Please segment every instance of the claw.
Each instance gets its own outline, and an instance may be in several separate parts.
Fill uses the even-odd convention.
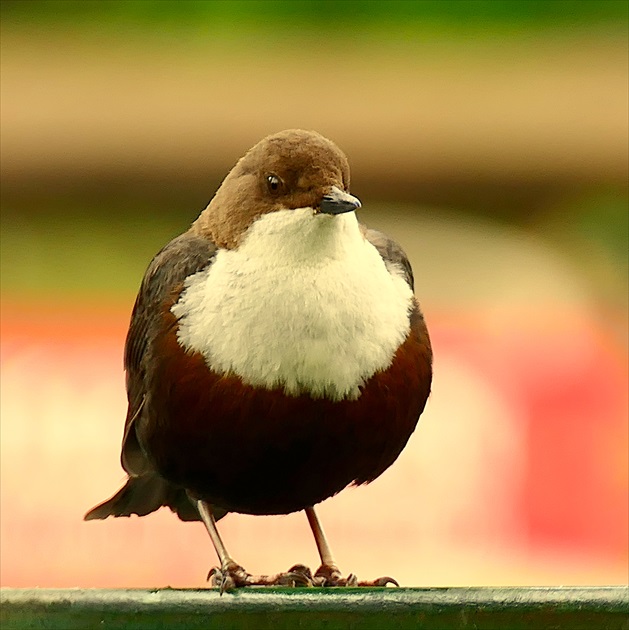
[[[355,574],[349,574],[345,579],[336,566],[323,564],[316,572],[313,580],[314,586],[341,587],[383,587],[389,584],[399,587],[398,581],[390,577],[383,577],[370,581],[359,581]]]
[[[357,586],[364,586],[385,587],[390,584],[396,587],[400,586],[398,582],[393,578],[387,576],[381,577],[376,579],[372,581],[361,581],[357,583]]]
[[[347,583],[346,585],[350,587],[354,587],[359,585],[358,579],[356,575],[352,573],[351,575],[350,573],[346,579]]]
[[[207,579],[213,587],[218,587],[221,595],[225,592],[241,586],[246,586],[250,575],[238,564],[232,562],[223,567],[214,567],[208,572]]]

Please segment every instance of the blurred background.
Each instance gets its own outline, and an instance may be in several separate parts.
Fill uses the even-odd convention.
[[[162,245],[189,226],[237,159],[264,135],[291,127],[317,129],[346,151],[352,167],[352,191],[363,201],[362,220],[398,239],[410,255],[435,351],[435,387],[421,423],[398,462],[371,486],[348,490],[321,505],[320,513],[342,570],[366,579],[390,573],[404,585],[516,585],[625,583],[628,571],[627,352],[628,219],[628,4],[609,0],[242,1],[1,1],[2,384],[1,397],[1,584],[14,587],[201,586],[216,558],[201,524],[182,524],[166,510],[145,517],[82,523],[84,511],[114,493],[125,478],[117,460],[126,408],[121,354],[132,303],[147,263]],[[231,554],[251,572],[278,572],[299,561],[317,567],[316,551],[303,513],[284,517],[227,516],[220,525]]]

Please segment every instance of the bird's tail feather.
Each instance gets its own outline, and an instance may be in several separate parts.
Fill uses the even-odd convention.
[[[168,507],[184,521],[201,520],[198,511],[186,492],[183,488],[173,485],[156,474],[152,473],[134,477],[129,477],[126,483],[113,497],[93,508],[84,516],[84,520],[104,519],[110,516],[117,517],[127,517],[133,514],[144,516],[164,506]]]

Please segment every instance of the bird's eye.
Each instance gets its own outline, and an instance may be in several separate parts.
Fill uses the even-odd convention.
[[[272,174],[266,177],[267,184],[268,188],[271,193],[277,193],[281,189],[282,183],[281,179],[277,176]]]

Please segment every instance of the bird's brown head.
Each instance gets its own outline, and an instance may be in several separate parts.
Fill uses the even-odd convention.
[[[349,193],[349,165],[345,155],[333,142],[315,132],[293,129],[267,136],[250,149],[237,163],[224,180],[208,206],[191,227],[193,232],[210,238],[220,247],[231,249],[237,247],[246,231],[257,218],[271,212],[301,208],[312,208],[315,213],[338,214],[357,209],[361,203]]]

